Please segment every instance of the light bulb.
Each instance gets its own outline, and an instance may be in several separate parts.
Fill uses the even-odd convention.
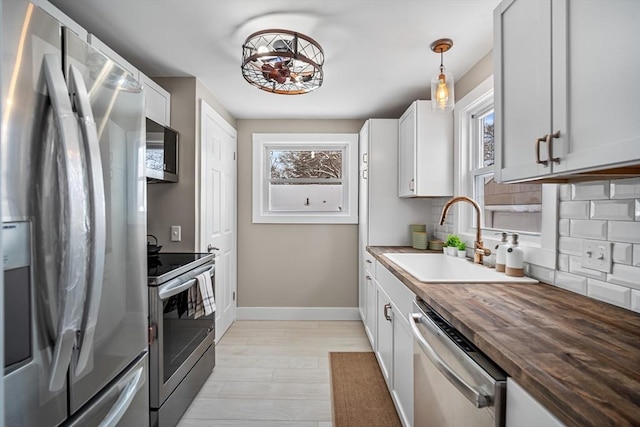
[[[444,109],[446,108],[447,102],[449,98],[449,92],[447,87],[446,80],[444,73],[441,73],[438,78],[438,83],[436,91],[436,101],[439,108]]]

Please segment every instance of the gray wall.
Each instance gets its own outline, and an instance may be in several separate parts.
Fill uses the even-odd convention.
[[[310,224],[252,224],[252,133],[358,133],[364,122],[359,120],[237,120],[238,138],[238,307],[357,307],[358,224],[336,225]]]
[[[235,126],[236,122],[211,93],[198,81],[193,77],[154,78],[154,80],[171,94],[171,127],[179,131],[179,183],[147,184],[147,232],[156,236],[164,252],[191,252],[200,250],[196,247],[196,226],[198,222],[199,190],[199,167],[199,159],[198,155],[200,98],[209,104],[226,120]],[[182,242],[170,242],[170,229],[171,225],[180,225],[182,229]]]
[[[195,210],[195,173],[193,168],[195,152],[195,116],[196,112],[195,97],[195,78],[159,78],[153,79],[171,94],[171,127],[179,131],[179,183],[147,184],[147,225],[148,233],[156,236],[163,247],[163,252],[188,252],[194,250],[195,226],[194,214]],[[170,242],[170,229],[171,225],[180,225],[182,229],[182,242]]]
[[[456,81],[455,86],[455,100],[457,101],[461,99],[482,82],[493,74],[493,66],[492,49],[483,57],[463,76]]]

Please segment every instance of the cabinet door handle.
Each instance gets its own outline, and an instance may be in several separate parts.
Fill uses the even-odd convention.
[[[388,310],[392,309],[391,308],[391,303],[390,305],[389,303],[384,305],[384,316],[386,320],[391,322],[392,320],[389,314],[388,315]]]
[[[549,164],[548,160],[541,160],[540,157],[540,143],[543,142],[548,141],[549,135],[544,136],[536,139],[535,145],[536,157],[536,162],[537,164],[541,164],[545,167],[549,167]]]
[[[412,193],[414,190],[414,184],[415,180],[413,179],[411,179],[409,183],[409,189]]]
[[[367,259],[365,262],[369,264],[373,263],[372,262],[371,260]]]
[[[371,276],[367,275],[365,277],[366,280],[371,280],[372,279]]]
[[[547,135],[546,138],[547,147],[548,151],[548,157],[549,161],[554,162],[559,164],[560,162],[560,158],[558,157],[553,157],[553,139],[559,138],[560,136],[560,131],[556,131],[555,133]]]

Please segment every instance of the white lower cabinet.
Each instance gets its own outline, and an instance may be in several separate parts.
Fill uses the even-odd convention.
[[[413,426],[413,339],[409,324],[405,315],[394,306],[393,327],[393,387],[392,394],[401,420],[404,426]]]
[[[365,289],[365,315],[364,322],[365,330],[372,345],[375,352],[377,321],[376,312],[377,290],[377,283],[372,275],[367,270],[366,272],[364,285]]]
[[[362,248],[363,253],[360,260],[361,268],[359,283],[359,307],[360,315],[364,325],[366,334],[374,349],[376,326],[376,304],[377,292],[375,278],[375,272],[376,262],[375,258],[366,252],[365,248]]]
[[[392,308],[391,301],[386,293],[378,283],[377,290],[377,314],[376,355],[382,371],[383,376],[390,390],[393,388],[392,368],[393,358],[393,337],[392,312]]]
[[[560,421],[510,377],[507,377],[507,397],[506,420],[506,427],[537,427],[541,426],[550,427],[561,427],[565,425]]]
[[[373,262],[374,272],[367,271],[365,290],[366,294],[365,318],[364,323],[368,336],[402,423],[406,427],[411,427],[413,423],[413,341],[407,317],[412,310],[412,303],[415,299],[415,295],[398,279],[388,270],[378,262]]]

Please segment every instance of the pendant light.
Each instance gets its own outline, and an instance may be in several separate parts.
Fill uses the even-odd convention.
[[[430,47],[433,52],[440,54],[441,60],[439,71],[432,79],[431,84],[431,101],[433,110],[447,111],[454,109],[454,81],[452,73],[447,72],[443,64],[443,53],[448,51],[453,45],[453,40],[444,37],[433,42]]]

